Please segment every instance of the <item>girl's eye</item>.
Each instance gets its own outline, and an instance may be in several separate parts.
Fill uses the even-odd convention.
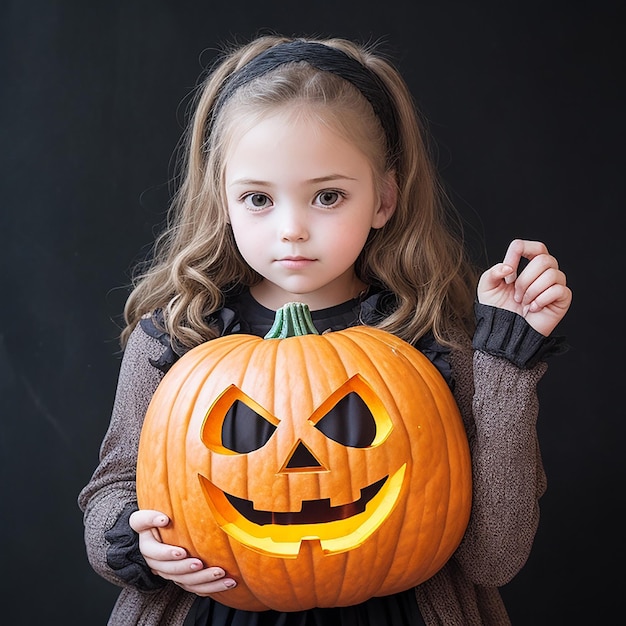
[[[341,199],[341,194],[337,191],[330,190],[326,190],[319,193],[317,199],[320,204],[325,207],[329,207],[334,205]]]
[[[248,209],[255,210],[260,210],[268,207],[272,203],[267,195],[260,193],[252,193],[247,195],[242,199]]]

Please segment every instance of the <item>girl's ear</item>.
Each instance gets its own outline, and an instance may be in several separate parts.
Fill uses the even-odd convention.
[[[395,170],[391,170],[385,174],[380,199],[380,204],[373,218],[372,228],[378,229],[383,227],[391,217],[396,209],[398,193]]]

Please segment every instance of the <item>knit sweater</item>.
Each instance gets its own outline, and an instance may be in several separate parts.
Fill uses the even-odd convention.
[[[506,333],[490,311],[481,311],[473,348],[469,342],[461,349],[451,350],[449,364],[454,382],[454,395],[462,415],[470,447],[473,472],[473,497],[470,521],[460,546],[440,571],[415,589],[418,605],[427,626],[507,625],[510,621],[498,590],[518,573],[529,556],[539,519],[538,500],[547,487],[535,428],[538,412],[537,384],[547,368],[545,362],[530,358],[523,368],[503,356],[511,352],[510,343],[517,341],[514,353],[519,354],[521,343],[539,354],[536,334],[520,319],[508,320]],[[169,582],[149,592],[122,569],[113,569],[106,556],[110,546],[107,535],[127,507],[136,505],[135,476],[139,438],[146,409],[164,373],[155,366],[169,348],[138,325],[130,337],[123,356],[110,424],[100,450],[100,463],[79,496],[79,506],[84,512],[85,537],[88,559],[96,572],[122,589],[108,622],[109,626],[182,624],[196,596]],[[516,324],[521,333],[510,332]]]

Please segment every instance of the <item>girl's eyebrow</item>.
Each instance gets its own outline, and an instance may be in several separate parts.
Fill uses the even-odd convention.
[[[306,182],[314,183],[318,183],[331,181],[338,180],[351,180],[353,181],[358,179],[348,176],[344,174],[331,174],[329,175],[311,179]]]
[[[325,182],[340,180],[349,180],[354,181],[358,179],[342,174],[331,174],[326,176],[318,177],[305,181],[306,184],[317,184]],[[229,183],[229,186],[242,185],[272,186],[274,183],[257,179],[245,178],[238,178]]]

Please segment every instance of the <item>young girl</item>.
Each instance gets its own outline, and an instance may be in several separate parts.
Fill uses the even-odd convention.
[[[336,625],[505,624],[509,621],[497,588],[511,580],[528,559],[538,522],[538,501],[546,486],[535,428],[538,409],[536,386],[546,369],[545,357],[562,350],[563,340],[549,336],[570,306],[571,294],[564,275],[542,242],[513,240],[501,261],[478,278],[449,222],[412,99],[405,83],[389,62],[372,51],[341,39],[319,41],[265,36],[227,54],[198,88],[195,112],[187,134],[183,174],[167,228],[157,241],[153,259],[137,278],[125,308],[126,325],[120,339],[125,349],[110,426],[102,445],[100,463],[78,499],[84,514],[86,547],[91,564],[106,580],[123,587],[109,624],[262,625]],[[473,501],[471,519],[461,544],[441,571],[415,589],[349,606],[289,613],[236,611],[208,597],[237,584],[218,563],[202,562],[181,547],[160,543],[158,530],[171,522],[162,511],[138,510],[135,489],[137,449],[144,414],[159,381],[179,356],[200,343],[231,333],[265,334],[271,328],[275,310],[291,300],[307,303],[319,332],[361,324],[374,325],[402,337],[425,353],[451,385],[464,420],[473,462]]]

